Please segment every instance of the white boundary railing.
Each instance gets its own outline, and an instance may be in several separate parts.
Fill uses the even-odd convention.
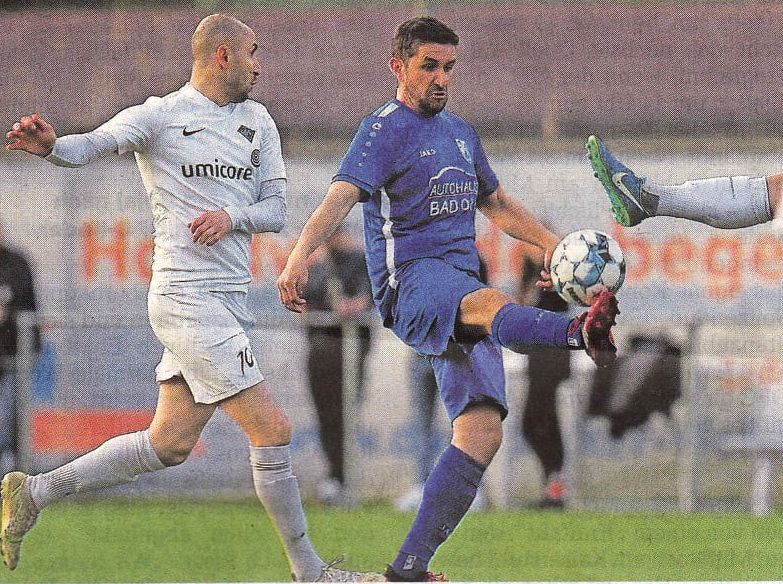
[[[593,365],[585,355],[573,353],[571,378],[561,385],[559,399],[572,507],[578,509],[649,509],[691,511],[721,507],[711,499],[725,497],[737,508],[763,514],[769,511],[777,463],[783,455],[783,324],[764,322],[702,323],[680,328],[675,334],[682,346],[682,394],[668,419],[655,419],[634,436],[634,448],[614,443],[595,420],[584,417]],[[364,430],[389,426],[410,415],[403,395],[416,389],[407,386],[405,362],[386,362],[388,351],[404,360],[408,354],[380,327],[374,315],[369,314],[344,324],[344,351],[345,473],[349,499],[359,503],[375,485],[376,457],[364,451],[358,440]],[[519,431],[525,384],[526,357],[507,352],[505,356],[510,413],[505,423],[505,442],[486,475],[487,492],[494,507],[511,508],[519,504],[520,483],[538,484],[538,467]],[[31,443],[31,415],[36,407],[31,377],[35,366],[34,331],[38,321],[34,313],[19,315],[18,392],[16,403],[18,418],[17,467],[29,471],[41,470]],[[374,370],[363,397],[359,395],[359,342],[357,326],[372,325],[376,343],[384,343],[382,357],[368,367]],[[673,442],[664,454],[666,469],[656,469],[654,460],[644,450],[645,430],[654,438],[664,433]],[[666,496],[648,502],[632,488],[625,492],[622,482],[630,467],[631,473],[649,477],[649,490]],[[393,444],[381,447],[379,458],[396,457],[394,479],[405,486],[407,468],[398,459],[407,456]],[[325,312],[297,322],[280,323],[280,329],[300,331],[307,323],[333,326],[340,321]],[[624,322],[622,329],[625,336],[645,328]],[[386,391],[373,406],[367,406],[368,393]],[[301,419],[300,412],[288,410],[296,428]],[[291,359],[292,367],[305,368],[303,360]],[[311,468],[298,471],[306,484]],[[401,418],[386,419],[393,406]],[[373,380],[379,379],[391,384],[381,389]],[[601,464],[612,471],[596,478],[601,472]],[[263,323],[263,327],[275,330],[277,323]],[[600,458],[611,450],[613,458]],[[82,319],[77,326],[91,326]],[[624,338],[617,338],[622,352]],[[69,327],[69,323],[59,322],[58,327]]]

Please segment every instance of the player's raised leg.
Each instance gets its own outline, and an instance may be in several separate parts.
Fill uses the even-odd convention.
[[[336,562],[327,565],[317,553],[308,535],[308,527],[303,508],[297,479],[293,473],[291,455],[291,426],[285,414],[272,397],[267,384],[263,381],[221,402],[221,407],[244,431],[250,441],[250,460],[254,485],[257,495],[277,530],[290,564],[295,581],[377,581],[381,579],[380,574],[364,574],[340,569],[335,566]]]
[[[546,346],[573,349],[584,349],[595,363],[601,367],[609,365],[616,358],[616,349],[611,331],[619,311],[617,300],[613,293],[606,291],[601,294],[585,313],[573,319],[565,315],[515,303],[502,291],[494,288],[483,288],[465,296],[460,305],[458,326],[460,331],[467,336],[491,335],[502,346],[519,353],[526,353],[531,347]]]
[[[52,471],[32,476],[17,472],[7,474],[2,483],[2,554],[5,565],[12,570],[18,563],[21,543],[24,536],[34,525],[39,511],[73,493],[88,491],[131,482],[139,475],[179,464],[185,460],[195,445],[202,430],[214,411],[215,406],[195,403],[187,385],[180,377],[161,384],[158,404],[150,429],[111,438],[94,450]]]
[[[614,217],[619,224],[626,226],[633,226],[654,214],[642,203],[642,186],[644,182],[644,178],[638,176],[626,166],[616,159],[602,141],[597,136],[589,136],[586,146],[589,158],[593,168],[595,177],[600,181],[609,196]]]
[[[783,194],[783,175],[779,174],[765,177],[739,176],[710,178],[693,180],[677,185],[660,185],[636,174],[615,158],[599,137],[589,136],[587,143],[587,152],[596,176],[608,194],[612,204],[612,211],[617,222],[625,226],[632,226],[651,216],[667,216],[687,219],[723,229],[736,229],[764,223],[775,217]]]

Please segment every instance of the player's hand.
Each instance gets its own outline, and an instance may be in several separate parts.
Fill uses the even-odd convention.
[[[302,313],[306,311],[306,301],[301,295],[307,284],[308,278],[308,271],[306,262],[302,262],[292,261],[290,257],[288,262],[277,280],[277,284],[280,300],[287,309],[293,312]]]
[[[12,141],[5,147],[9,150],[23,150],[42,157],[48,156],[52,152],[57,136],[52,126],[44,120],[37,113],[32,115],[23,117],[17,122],[13,124],[12,129],[5,135]]]
[[[542,269],[539,275],[539,279],[535,285],[540,288],[542,288],[546,291],[553,291],[553,284],[550,273],[547,269]]]
[[[207,211],[192,221],[188,226],[192,234],[192,238],[194,242],[210,246],[216,243],[232,230],[232,222],[230,217],[226,211],[221,209],[216,211]]]
[[[535,285],[540,288],[542,288],[546,291],[553,291],[553,285],[551,277],[550,268],[551,259],[554,248],[544,250],[544,258],[543,269],[540,271],[539,278]]]

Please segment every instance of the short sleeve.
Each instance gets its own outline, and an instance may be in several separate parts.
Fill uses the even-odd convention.
[[[145,151],[151,143],[159,126],[159,110],[155,105],[161,98],[149,98],[145,103],[127,108],[121,111],[112,118],[97,128],[96,131],[103,131],[112,135],[117,143],[119,155],[128,152]]]
[[[479,184],[478,197],[483,198],[495,192],[499,186],[499,182],[487,159],[487,157],[480,139],[474,129],[474,135],[475,145],[473,151],[474,163]]]
[[[397,158],[397,152],[399,148],[399,134],[394,128],[389,120],[373,116],[369,116],[363,120],[332,181],[346,181],[353,184],[370,195],[384,186],[390,179],[394,172],[394,162]]]

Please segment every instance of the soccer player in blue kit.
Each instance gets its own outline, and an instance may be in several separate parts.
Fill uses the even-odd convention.
[[[453,430],[452,440],[425,483],[422,503],[409,535],[385,574],[388,581],[425,581],[445,579],[429,571],[430,560],[468,511],[485,470],[502,443],[502,420],[507,413],[501,346],[520,352],[539,345],[584,348],[599,366],[613,361],[616,351],[610,331],[618,311],[615,297],[606,291],[589,310],[575,319],[515,303],[508,294],[479,281],[479,257],[475,242],[475,213],[477,209],[510,236],[534,244],[546,259],[560,239],[500,187],[475,130],[460,117],[444,110],[455,63],[459,38],[448,26],[431,17],[418,17],[398,26],[389,65],[398,82],[396,97],[364,119],[324,199],[307,222],[277,282],[282,303],[294,312],[306,311],[306,300],[301,295],[307,280],[307,259],[332,233],[356,204],[362,201],[366,251],[375,302],[385,325],[416,351],[430,357]],[[544,270],[541,285],[547,284]]]

